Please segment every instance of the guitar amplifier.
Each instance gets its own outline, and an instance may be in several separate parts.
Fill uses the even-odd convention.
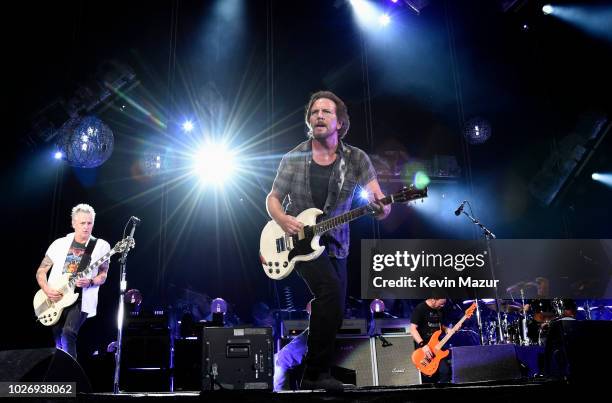
[[[203,349],[202,360],[202,391],[213,390],[218,388],[229,389],[258,389],[273,390],[273,340],[271,327],[251,328],[229,328],[209,327],[203,329],[202,344]]]
[[[336,338],[332,363],[332,375],[344,383],[354,384],[358,387],[371,386],[375,385],[372,355],[372,348],[370,336],[340,336]]]
[[[338,334],[339,337],[346,336],[364,336],[368,334],[367,327],[367,323],[366,319],[344,319],[341,329],[339,329]],[[291,338],[298,335],[308,328],[309,322],[308,320],[283,320],[281,323],[281,333],[283,338]]]
[[[413,337],[409,335],[395,334],[387,334],[371,338],[374,345],[374,354],[373,361],[375,365],[375,386],[401,386],[419,384],[421,383],[420,373],[411,361],[411,356],[414,349],[414,344]]]
[[[399,318],[395,319],[391,318],[382,318],[378,319],[375,319],[374,330],[374,335],[393,335],[391,334],[400,335],[408,335],[410,332],[410,320],[408,319]]]

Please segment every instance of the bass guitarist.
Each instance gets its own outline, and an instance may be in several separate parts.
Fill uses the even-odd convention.
[[[446,305],[446,299],[429,298],[416,306],[412,313],[410,329],[412,335],[415,343],[415,348],[423,348],[427,358],[432,359],[433,353],[426,344],[436,330],[441,330],[447,333],[449,329],[444,324],[444,316],[442,308]],[[440,360],[438,371],[431,376],[421,374],[423,383],[449,383],[451,380],[451,373],[450,366],[447,359]]]
[[[287,234],[297,234],[304,226],[294,217],[305,209],[316,207],[323,211],[326,217],[332,217],[349,211],[355,190],[359,186],[367,191],[372,201],[378,200],[384,197],[376,177],[376,173],[369,158],[365,152],[342,141],[349,129],[349,118],[346,105],[338,96],[328,91],[319,91],[311,96],[306,108],[305,119],[309,138],[285,155],[281,161],[271,190],[266,199],[267,212]],[[343,388],[343,384],[329,375],[336,334],[343,321],[347,281],[346,266],[349,244],[349,227],[347,223],[328,232],[320,240],[327,250],[315,260],[298,263],[295,268],[314,295],[310,320],[305,372],[301,384],[301,389],[316,389],[339,390]],[[378,219],[386,218],[390,211],[390,205],[377,202],[375,206]],[[290,204],[286,212],[282,208],[284,200],[289,200]]]
[[[40,287],[47,296],[49,301],[54,302],[61,300],[63,294],[50,286],[64,274],[69,273],[73,274],[86,268],[90,261],[95,261],[110,251],[110,245],[105,240],[93,238],[92,233],[95,217],[95,210],[89,204],[79,204],[72,209],[71,216],[73,232],[64,237],[55,240],[49,247],[36,273],[36,279]],[[109,263],[107,261],[91,272],[89,277],[79,278],[74,285],[82,289],[76,302],[62,311],[60,320],[51,327],[57,348],[62,349],[76,359],[77,355],[76,346],[76,341],[79,329],[86,319],[96,315],[99,288],[106,280]],[[48,281],[46,275],[51,270]]]

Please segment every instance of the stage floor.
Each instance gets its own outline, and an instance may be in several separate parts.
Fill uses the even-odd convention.
[[[123,401],[137,399],[141,401],[159,401],[165,399],[184,402],[191,401],[210,401],[251,403],[268,401],[293,403],[310,402],[391,402],[415,402],[438,401],[453,399],[477,401],[481,399],[494,399],[495,403],[504,402],[529,401],[537,401],[542,402],[560,394],[567,397],[582,389],[564,382],[546,380],[532,381],[498,382],[484,382],[465,384],[437,385],[420,385],[401,387],[373,387],[348,389],[342,392],[328,392],[320,390],[310,391],[291,391],[276,393],[267,391],[245,390],[223,390],[200,393],[199,391],[173,393],[169,392],[159,393],[121,393],[117,395],[110,393],[79,394],[79,401]]]

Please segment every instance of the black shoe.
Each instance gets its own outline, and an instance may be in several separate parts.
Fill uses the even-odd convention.
[[[345,389],[343,383],[326,373],[320,373],[316,380],[312,380],[307,378],[303,378],[299,389],[308,390],[323,389],[329,391],[341,391]]]

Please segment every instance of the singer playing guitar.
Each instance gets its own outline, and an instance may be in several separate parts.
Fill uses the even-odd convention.
[[[95,216],[95,211],[89,204],[79,204],[72,209],[71,216],[74,232],[55,240],[49,247],[36,273],[36,281],[51,302],[57,302],[62,298],[62,294],[48,284],[66,273],[75,273],[81,268],[85,268],[87,264],[80,265],[82,258],[86,255],[87,247],[95,239],[92,235]],[[79,278],[74,285],[81,291],[77,302],[64,310],[58,323],[52,325],[52,330],[55,341],[56,347],[65,351],[76,359],[77,354],[76,341],[79,329],[86,319],[96,315],[99,288],[106,280],[108,268],[108,260],[91,273],[89,277]],[[95,261],[110,251],[110,245],[102,239],[97,239],[88,261]],[[51,270],[48,282],[46,275]]]
[[[442,309],[446,303],[446,299],[429,298],[417,305],[413,311],[411,318],[411,326],[410,330],[417,348],[423,347],[428,358],[432,358],[433,354],[428,348],[427,343],[435,331],[440,330],[448,332],[447,327],[443,324],[444,318]],[[423,383],[447,383],[451,381],[451,376],[450,366],[447,359],[440,360],[438,371],[431,376],[421,374]]]

